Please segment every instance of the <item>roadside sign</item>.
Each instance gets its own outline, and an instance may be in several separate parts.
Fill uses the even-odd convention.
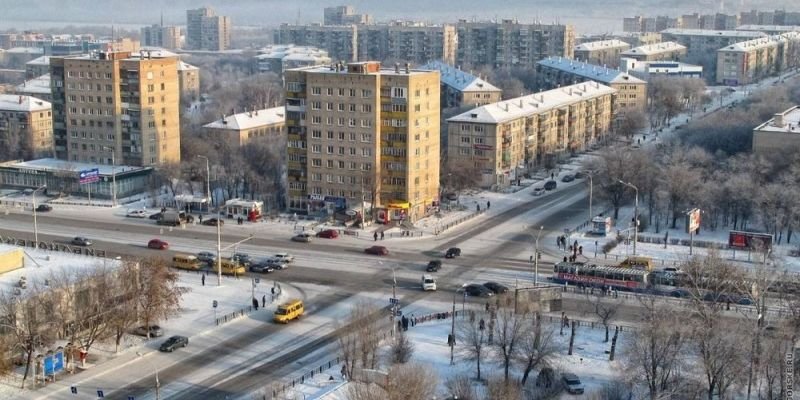
[[[70,390],[72,394],[76,394],[78,393],[77,388],[76,386],[72,386],[71,385]]]
[[[99,390],[98,388],[97,393],[97,397],[100,398],[104,398],[104,394],[103,390]]]
[[[218,306],[218,302],[217,300],[213,300],[212,304],[213,308],[217,308]]]
[[[390,299],[390,304],[399,304],[399,299],[395,298],[390,298],[389,301]]]
[[[98,167],[93,169],[79,171],[79,183],[82,184],[94,183],[100,180],[100,176]]]

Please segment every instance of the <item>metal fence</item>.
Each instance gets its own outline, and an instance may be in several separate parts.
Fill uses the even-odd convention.
[[[253,306],[246,306],[246,307],[224,315],[216,318],[215,322],[217,326],[232,321],[237,318],[244,316],[250,313],[254,310]]]
[[[451,228],[469,220],[480,215],[488,211],[484,208],[480,210],[460,218],[454,221],[452,221],[446,224],[438,225],[433,233],[436,235],[438,235]],[[422,233],[420,230],[420,237]]]

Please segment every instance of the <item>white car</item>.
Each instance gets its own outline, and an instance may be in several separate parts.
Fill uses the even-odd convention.
[[[128,210],[127,214],[126,215],[127,217],[136,218],[145,218],[147,217],[147,213],[145,210],[141,209],[135,209],[133,210]]]
[[[277,253],[269,259],[271,261],[287,263],[292,263],[294,260],[294,256],[288,253]]]
[[[421,284],[423,291],[436,291],[437,289],[436,281],[431,275],[427,275],[427,274],[422,276]]]
[[[533,189],[532,195],[535,196],[540,196],[544,194],[546,192],[544,188],[542,187],[537,187]]]

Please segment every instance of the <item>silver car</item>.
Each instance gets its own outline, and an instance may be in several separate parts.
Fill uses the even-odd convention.
[[[211,263],[215,262],[216,260],[216,254],[206,251],[202,251],[204,252],[199,252],[197,255],[197,259],[202,262]]]
[[[164,333],[161,327],[157,325],[150,325],[149,328],[146,326],[141,326],[135,329],[134,329],[133,333],[140,336],[148,337],[148,330],[150,338],[157,337],[161,337]]]

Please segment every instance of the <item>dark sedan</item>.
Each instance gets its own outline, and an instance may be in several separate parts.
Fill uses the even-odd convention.
[[[500,284],[496,282],[487,282],[482,286],[484,286],[491,291],[496,294],[501,294],[505,293],[509,291],[509,289],[507,286]]]
[[[176,335],[178,336],[173,336],[168,339],[163,343],[161,345],[159,349],[163,352],[173,352],[175,349],[187,346],[189,341],[187,337]]]
[[[82,237],[74,237],[71,242],[73,245],[82,246],[87,246],[87,247],[92,245],[92,243],[88,238]]]
[[[203,225],[210,226],[224,225],[224,220],[219,219],[215,218],[209,218],[211,219],[204,220],[202,223]]]
[[[52,210],[52,207],[46,204],[42,204],[38,206],[37,205],[36,211],[39,212],[48,212]]]
[[[443,263],[439,260],[433,260],[428,263],[426,270],[428,272],[435,272],[439,271]]]
[[[365,253],[375,255],[384,256],[389,255],[389,252],[387,248],[383,246],[372,246],[364,250]]]
[[[466,294],[470,296],[483,297],[489,297],[494,295],[493,292],[483,285],[477,284],[468,284],[463,289]]]
[[[445,258],[453,258],[457,257],[461,255],[461,249],[456,247],[454,247],[448,249],[445,254]]]
[[[262,273],[269,273],[274,271],[275,269],[274,265],[268,262],[260,262],[250,266],[249,269],[251,272]]]

